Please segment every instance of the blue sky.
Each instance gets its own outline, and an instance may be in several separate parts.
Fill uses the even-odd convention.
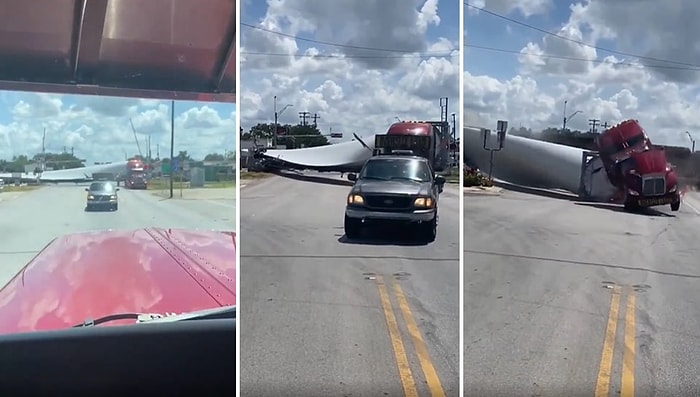
[[[125,152],[130,156],[138,152],[129,121],[130,117],[137,131],[142,152],[146,150],[147,135],[151,134],[151,149],[154,157],[158,146],[162,157],[169,155],[170,137],[170,101],[146,100],[127,98],[69,95],[42,94],[23,92],[0,91],[0,159],[10,159],[13,155],[26,154],[32,155],[41,151],[41,138],[45,127],[47,132],[46,150],[54,152],[73,147],[75,154],[89,162],[124,160]],[[202,157],[209,153],[235,149],[236,134],[235,121],[235,104],[202,102],[175,101],[176,124],[175,151],[186,150],[193,156]]]
[[[353,0],[344,0],[328,3],[306,0],[286,0],[270,2],[243,1],[241,22],[302,38],[332,43],[375,48],[406,50],[414,52],[399,60],[397,53],[363,50],[306,42],[242,26],[241,49],[241,123],[245,130],[260,122],[273,122],[273,96],[278,96],[278,110],[288,103],[294,105],[281,116],[281,122],[297,123],[299,110],[320,114],[319,127],[325,134],[331,129],[345,133],[345,140],[354,132],[364,135],[384,132],[397,116],[404,119],[440,119],[439,97],[450,97],[450,112],[456,112],[458,107],[459,69],[459,2],[452,0],[407,2],[400,0],[370,2],[361,7]],[[326,57],[322,58],[298,56],[310,51]],[[287,56],[253,55],[249,52],[268,54],[285,54]],[[335,59],[326,56],[333,54],[343,54]],[[437,14],[433,12],[437,3]],[[371,56],[376,58],[356,58]]]
[[[488,127],[499,119],[508,119],[511,126],[523,126],[540,129],[552,126],[561,127],[564,100],[568,101],[567,112],[583,111],[571,120],[570,128],[588,129],[587,120],[593,118],[612,124],[631,118],[639,119],[654,141],[662,144],[689,145],[685,130],[697,130],[700,137],[700,119],[692,109],[698,95],[697,78],[699,73],[673,70],[665,63],[665,68],[644,67],[646,57],[700,64],[700,52],[690,44],[697,35],[689,30],[698,28],[677,23],[680,17],[692,19],[700,15],[700,7],[673,0],[663,7],[654,2],[608,2],[595,0],[576,2],[545,0],[516,0],[507,2],[475,0],[472,4],[543,30],[596,46],[597,50],[554,37],[482,12],[475,15],[465,6],[466,43],[498,49],[586,59],[599,62],[589,62],[531,57],[519,60],[519,55],[466,47],[464,53],[465,75],[465,121],[469,124],[484,124]],[[634,54],[638,57],[607,53],[603,48]],[[609,57],[607,62],[629,62],[638,66],[599,63]],[[635,18],[629,18],[633,6]]]

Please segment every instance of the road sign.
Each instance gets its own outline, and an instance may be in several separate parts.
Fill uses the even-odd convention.
[[[180,163],[179,159],[175,158],[171,160],[172,164],[172,172],[174,173],[179,171],[180,167]]]
[[[341,138],[343,137],[343,133],[341,131],[340,133],[336,132],[337,133],[331,133],[330,136],[332,138]]]

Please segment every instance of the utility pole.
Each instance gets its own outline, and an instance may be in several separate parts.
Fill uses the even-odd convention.
[[[601,124],[599,119],[589,119],[589,124],[591,127],[591,133],[595,134],[597,130],[596,127]]]
[[[170,162],[170,198],[173,198],[173,177],[174,171],[173,167],[174,161],[173,162],[174,154],[174,108],[175,110],[174,99],[171,102],[171,127]]]
[[[321,117],[316,113],[315,112],[312,118],[313,120],[313,125],[315,129],[317,126],[317,119],[318,119]]]
[[[603,130],[607,130],[608,126],[608,122],[607,121],[601,126],[605,129]]]
[[[299,116],[301,120],[301,124],[302,126],[306,126],[307,124],[307,118],[309,118],[310,114],[310,112],[306,111],[302,112],[299,112]]]

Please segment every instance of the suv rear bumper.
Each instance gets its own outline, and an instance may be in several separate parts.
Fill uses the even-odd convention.
[[[96,201],[88,200],[87,202],[87,206],[90,207],[110,207],[115,205],[119,202],[115,199],[114,200],[100,201]]]
[[[396,212],[374,211],[366,209],[346,207],[345,214],[348,218],[366,221],[387,221],[411,223],[428,222],[433,220],[436,215],[436,209],[417,210],[410,212]]]

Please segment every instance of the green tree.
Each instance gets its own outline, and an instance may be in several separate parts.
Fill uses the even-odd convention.
[[[273,138],[274,124],[259,123],[255,125],[250,129],[249,133],[251,138],[261,140],[259,139],[264,139]]]
[[[322,146],[330,144],[327,138],[321,134],[317,127],[310,125],[303,126],[301,125],[297,125],[293,126],[286,126],[288,134],[283,138],[277,138],[280,141],[285,138],[288,149],[290,146],[294,148]]]
[[[312,125],[287,125],[278,125],[279,130],[285,131],[285,133],[277,136],[277,145],[285,145],[290,149],[294,148],[322,146],[330,144],[326,136],[323,136],[318,128]],[[260,123],[250,128],[249,137],[253,137],[260,140],[273,138],[275,128],[274,124]]]
[[[209,153],[211,154],[207,154],[204,158],[204,161],[223,161],[225,160],[225,156],[221,154],[217,153]]]

